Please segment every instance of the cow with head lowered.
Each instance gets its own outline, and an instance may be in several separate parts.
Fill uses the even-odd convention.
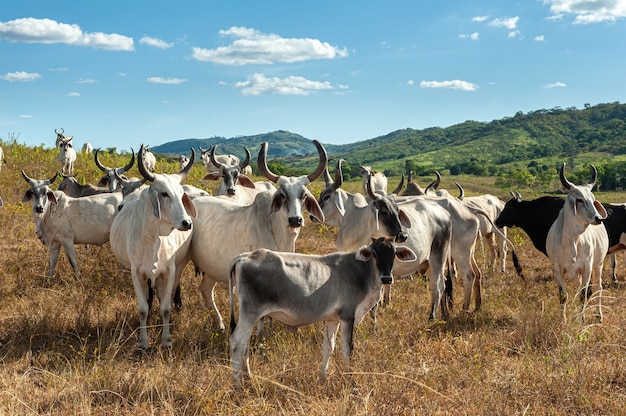
[[[96,186],[101,187],[108,187],[111,192],[119,188],[120,184],[117,178],[121,177],[125,178],[124,173],[131,169],[135,161],[135,152],[131,147],[131,159],[127,165],[123,167],[115,168],[111,168],[106,166],[102,164],[98,156],[100,150],[99,148],[95,150],[94,161],[97,167],[105,173],[105,176],[102,177]]]
[[[243,205],[232,201],[227,198],[210,196],[194,198],[194,202],[198,215],[194,223],[193,236],[191,246],[192,259],[198,268],[204,273],[200,286],[200,290],[206,303],[216,311],[220,328],[224,328],[222,319],[213,300],[213,291],[217,282],[226,288],[228,281],[230,260],[237,254],[261,248],[294,253],[296,240],[304,223],[303,209],[323,222],[324,216],[317,202],[306,186],[322,174],[328,159],[325,149],[319,142],[314,140],[319,156],[319,163],[315,171],[307,175],[297,176],[287,176],[277,175],[268,169],[266,160],[268,144],[263,142],[258,157],[258,166],[262,174],[277,186],[277,190],[258,193],[251,204]]]
[[[320,379],[325,380],[337,333],[340,326],[343,358],[348,366],[353,347],[354,328],[379,300],[382,286],[393,282],[392,270],[395,259],[402,261],[414,261],[415,255],[408,247],[392,245],[392,240],[379,238],[353,252],[340,252],[324,255],[312,255],[279,252],[262,249],[235,256],[231,262],[229,283],[231,323],[230,347],[235,388],[240,389],[243,375],[250,375],[248,356],[250,339],[255,323],[264,316],[268,316],[294,328],[323,321],[324,325]],[[234,307],[234,292],[236,288],[239,305],[239,321],[235,324]]]
[[[137,191],[138,195],[130,201],[126,201],[112,224],[110,235],[112,252],[121,263],[130,269],[138,304],[139,321],[139,348],[145,351],[148,347],[147,320],[154,287],[159,298],[161,317],[163,325],[161,339],[162,348],[169,348],[172,344],[170,329],[172,299],[179,284],[183,268],[189,261],[193,221],[196,216],[196,211],[191,199],[184,191],[181,183],[188,175],[193,165],[194,155],[193,148],[189,165],[177,174],[157,174],[148,170],[143,161],[145,153],[142,146],[138,158],[139,170],[145,180],[151,182],[149,186]]]

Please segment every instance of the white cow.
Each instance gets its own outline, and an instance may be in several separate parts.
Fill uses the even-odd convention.
[[[431,296],[431,307],[428,320],[435,320],[439,304],[442,308],[441,313],[444,319],[448,318],[447,300],[444,296],[446,263],[450,255],[451,221],[450,214],[438,205],[428,201],[417,199],[411,204],[407,203],[401,210],[395,202],[395,195],[369,192],[370,199],[368,203],[361,194],[350,194],[340,188],[343,182],[341,166],[342,160],[338,160],[334,181],[325,173],[326,187],[320,195],[319,203],[326,217],[326,224],[340,227],[337,237],[337,251],[351,251],[368,242],[370,238],[382,236],[400,238],[401,242],[413,250],[416,256],[414,261],[398,263],[394,267],[396,276],[402,277],[417,273],[428,273]],[[384,286],[384,304],[389,303],[389,286]],[[406,231],[401,230],[401,225],[405,227]]]
[[[203,149],[200,145],[199,147],[201,154],[201,158],[205,166],[207,173],[215,172],[220,170],[218,166],[212,163],[209,154],[210,150],[216,146],[213,146],[208,149]],[[236,156],[231,154],[227,155],[218,155],[214,158],[222,164],[227,166],[231,166],[240,164],[240,159]]]
[[[23,203],[30,200],[36,228],[36,234],[43,244],[49,247],[49,268],[48,277],[52,279],[62,245],[77,278],[80,276],[77,256],[74,244],[103,244],[109,241],[109,231],[114,218],[118,211],[118,206],[122,200],[122,193],[113,193],[99,194],[78,198],[73,198],[60,191],[52,191],[49,186],[56,180],[57,174],[48,180],[36,180],[29,178],[22,170],[22,175],[29,186],[22,199]]]
[[[144,153],[143,158],[146,169],[150,172],[154,172],[156,164],[156,158],[153,153],[149,150],[147,146],[145,147],[144,148]]]
[[[111,168],[107,167],[101,163],[98,156],[100,149],[98,148],[95,152],[94,156],[94,160],[97,167],[102,170],[106,174],[100,180],[97,185],[99,187],[103,187],[108,186],[110,191],[114,191],[120,187],[120,184],[118,178],[125,178],[123,175],[125,172],[131,169],[135,161],[135,154],[133,149],[131,147],[131,153],[132,153],[130,162],[126,166],[118,168]]]
[[[597,319],[602,320],[601,298],[602,286],[602,273],[604,258],[608,250],[609,242],[606,227],[599,226],[607,216],[607,212],[600,202],[596,201],[592,191],[597,179],[597,171],[594,165],[590,165],[592,170],[590,183],[585,185],[576,185],[568,181],[564,175],[564,163],[560,170],[561,183],[568,192],[565,203],[557,218],[549,230],[546,242],[546,250],[549,258],[553,264],[554,274],[559,286],[559,296],[562,307],[563,319],[566,323],[566,304],[568,297],[566,288],[565,279],[580,276],[582,285],[581,300],[584,305],[591,293],[592,280],[596,281],[598,293],[598,310]]]
[[[262,249],[236,256],[232,259],[229,283],[231,322],[230,344],[234,382],[237,390],[241,387],[244,365],[246,375],[250,375],[248,358],[249,342],[254,325],[258,320],[267,315],[293,328],[324,321],[324,334],[320,380],[325,380],[330,358],[334,349],[337,331],[341,325],[342,354],[348,366],[353,347],[354,326],[360,323],[365,314],[379,301],[382,284],[391,284],[393,279],[392,270],[395,258],[401,261],[413,261],[416,255],[408,248],[401,246],[396,247],[388,240],[381,238],[353,252],[334,253],[322,256],[279,252]],[[236,288],[239,302],[239,322],[235,325],[233,288]]]
[[[82,147],[82,152],[86,154],[88,154],[92,153],[93,149],[92,145],[88,142],[85,142]]]
[[[376,172],[369,166],[361,166],[362,186],[365,193],[367,193],[368,181],[371,181],[371,188],[373,192],[379,192],[387,193],[387,177],[381,172]]]
[[[67,139],[71,139],[74,137],[72,136],[65,136],[64,134],[64,130],[62,127],[60,132],[58,132],[55,128],[55,134],[57,135],[55,143],[55,147],[58,148],[63,140],[67,138]]]
[[[243,173],[245,169],[249,167],[250,153],[248,149],[244,147],[246,155],[244,162],[236,165],[226,165],[217,160],[214,154],[217,146],[213,146],[209,151],[209,156],[211,163],[220,169],[216,172],[209,173],[203,177],[206,180],[221,180],[220,184],[217,191],[217,195],[224,195],[236,202],[247,205],[251,204],[258,193],[265,191],[275,191],[275,187],[272,182],[266,181],[253,182],[250,178]]]
[[[190,197],[184,192],[180,183],[189,174],[196,154],[192,149],[191,162],[186,169],[176,174],[156,174],[149,171],[144,163],[143,144],[138,157],[138,165],[141,175],[152,184],[141,191],[138,198],[125,203],[113,223],[110,234],[112,251],[118,260],[130,269],[137,299],[140,325],[139,330],[139,348],[144,350],[148,349],[147,326],[152,288],[156,288],[156,292],[159,299],[161,316],[163,326],[161,340],[162,348],[168,348],[172,346],[170,327],[173,291],[178,287],[182,270],[189,260],[189,248],[191,240],[193,220],[196,216],[196,211]]]
[[[267,143],[263,143],[259,152],[258,161],[259,169],[267,178],[278,186],[277,191],[267,191],[259,193],[251,205],[242,205],[221,197],[199,197],[194,200],[198,216],[194,223],[193,235],[191,247],[193,261],[204,274],[200,286],[200,290],[206,303],[215,310],[220,328],[224,328],[222,319],[213,299],[213,291],[216,283],[227,286],[229,271],[229,261],[237,254],[261,248],[294,253],[296,240],[304,223],[302,210],[305,209],[320,221],[324,220],[323,214],[316,200],[306,186],[321,175],[327,162],[327,154],[320,142],[314,141],[319,154],[319,165],[313,173],[297,177],[277,176],[269,170],[266,163]]]
[[[4,156],[4,152],[1,146],[0,148],[0,170],[1,170],[4,163],[6,163],[5,157]]]
[[[76,160],[76,152],[73,146],[71,137],[61,139],[61,140],[58,146],[60,150],[59,152],[58,159],[62,166],[61,170],[64,175],[69,175],[73,174],[74,164]]]
[[[182,170],[186,167],[189,162],[189,158],[185,155],[180,154],[179,160],[180,170]]]

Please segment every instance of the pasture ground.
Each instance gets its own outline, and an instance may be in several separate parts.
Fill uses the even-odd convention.
[[[478,245],[478,261],[483,271],[483,309],[468,314],[460,311],[461,282],[455,288],[455,307],[448,322],[427,323],[429,296],[423,278],[396,280],[392,287],[392,304],[379,310],[377,324],[367,316],[357,328],[351,368],[343,367],[339,348],[335,351],[326,384],[318,383],[322,337],[321,324],[303,327],[294,334],[275,324],[263,344],[254,343],[250,366],[254,375],[239,395],[232,388],[227,334],[220,333],[213,315],[204,307],[191,266],[183,275],[183,310],[174,313],[173,348],[164,352],[159,346],[159,316],[155,301],[149,333],[152,350],[142,355],[136,352],[138,322],[135,297],[129,273],[121,269],[107,246],[78,247],[82,276],[76,281],[65,257],[61,257],[54,279],[47,280],[48,250],[35,237],[30,205],[19,202],[26,186],[18,171],[23,168],[34,178],[51,177],[56,167],[53,157],[43,151],[45,162],[34,163],[15,147],[7,152],[8,165],[0,173],[0,194],[6,203],[0,212],[0,414],[167,415],[301,414],[306,415],[614,415],[626,413],[626,297],[624,286],[609,287],[608,261],[604,276],[604,322],[596,324],[590,307],[584,320],[574,299],[578,282],[568,282],[570,297],[567,324],[562,323],[556,285],[547,259],[535,249],[522,231],[509,232],[527,276],[525,282],[515,275],[509,259],[505,275],[487,268]],[[335,229],[307,222],[298,242],[298,252],[323,253],[334,250]],[[94,182],[93,161],[78,161],[76,169],[90,182]],[[226,290],[217,290],[217,299],[226,321],[229,307]],[[188,183],[201,186],[201,165]],[[626,282],[626,268],[620,256],[618,277]],[[319,180],[310,187],[316,195],[322,186]],[[618,202],[624,195],[606,196]]]

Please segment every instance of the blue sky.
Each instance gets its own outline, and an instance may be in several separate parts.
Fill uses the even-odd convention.
[[[232,137],[285,130],[327,143],[354,143],[406,128],[444,127],[468,120],[488,121],[539,109],[564,108],[624,101],[626,89],[626,0],[536,0],[514,1],[491,0],[411,1],[208,1],[116,0],[70,1],[22,0],[5,2],[0,9],[0,139],[19,134],[17,142],[54,147],[55,128],[63,128],[79,147],[85,140],[97,147],[138,148],[141,143],[156,145],[185,138]]]

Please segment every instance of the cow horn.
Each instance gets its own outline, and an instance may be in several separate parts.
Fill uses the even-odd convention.
[[[368,175],[368,179],[366,183],[366,190],[369,197],[373,200],[379,199],[378,198],[378,197],[372,190],[371,182],[372,176],[373,175]]]
[[[122,173],[127,171],[131,169],[134,164],[135,160],[135,154],[133,148],[131,148],[131,152],[132,154],[130,162],[125,166],[123,168]]]
[[[596,167],[592,164],[590,164],[591,170],[592,168],[591,178],[589,184],[591,184],[593,189],[593,186],[595,186],[597,179],[597,171]]]
[[[462,201],[464,197],[464,190],[460,184],[455,181],[455,184],[459,190],[460,193],[458,199]]]
[[[144,164],[144,157],[145,149],[144,151],[144,146],[142,143],[138,156],[138,165],[139,171],[144,178],[152,183],[155,179],[155,175],[152,173],[148,171]]]
[[[332,183],[334,191],[338,189],[342,186],[343,182],[342,166],[341,166],[344,161],[343,159],[339,159],[337,163],[337,167],[335,173],[335,179],[333,183]]]
[[[200,153],[204,153],[208,150],[206,149],[204,149],[200,146],[198,146],[200,151],[202,152]]]
[[[215,145],[209,149],[209,155],[211,163],[212,163],[219,169],[221,169],[224,165],[219,162],[216,160],[214,155],[217,145]]]
[[[404,182],[405,178],[404,174],[401,175],[401,180],[399,184],[396,188],[392,193],[398,195],[402,190],[404,186]]]
[[[266,158],[267,154],[268,142],[263,142],[260,148],[257,162],[260,173],[262,174],[272,182],[276,183],[278,179],[278,175],[275,174],[270,171],[267,165]]]
[[[243,171],[243,169],[249,165],[250,160],[251,156],[249,150],[245,147],[244,146],[244,150],[246,154],[246,158],[245,158],[244,162],[239,164],[239,170],[242,171]]]
[[[99,160],[98,155],[100,148],[95,149],[94,160],[98,168],[105,172],[107,172],[112,168],[109,168],[103,165]],[[134,154],[133,157],[134,159]]]
[[[55,129],[55,133],[57,134],[64,135],[64,130],[65,129],[61,128],[61,133],[57,132],[56,127]]]
[[[190,156],[189,161],[187,164],[184,168],[180,170],[179,174],[182,178],[181,181],[188,176],[193,166],[195,159],[195,151],[192,147],[191,150],[191,158]]]
[[[559,174],[561,182],[565,189],[569,190],[571,188],[573,184],[566,179],[564,172],[565,163],[563,163],[560,169]]]
[[[323,174],[326,187],[327,187],[333,184],[333,180],[329,172],[328,165],[329,164],[327,164],[324,170]]]
[[[518,201],[520,202],[522,201],[522,197],[520,193],[518,192],[516,192],[516,196]]]
[[[24,170],[21,171],[22,175],[29,185],[33,186],[35,181],[29,177],[25,174]]]
[[[316,170],[312,173],[307,176],[307,177],[311,183],[318,178],[323,172],[328,163],[328,159],[327,152],[319,141],[313,139],[313,142],[316,147],[319,154],[319,164]]]

